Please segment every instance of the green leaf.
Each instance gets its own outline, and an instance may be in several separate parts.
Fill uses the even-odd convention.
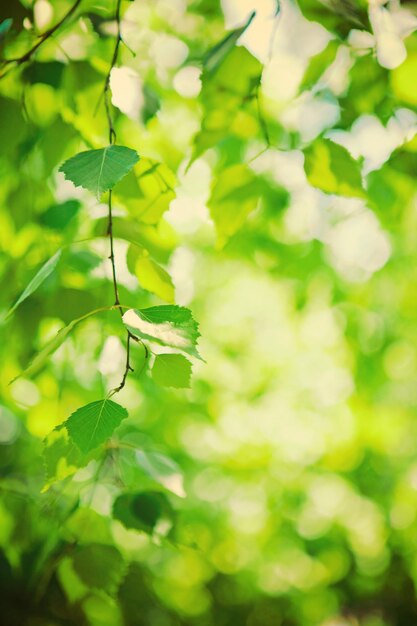
[[[103,149],[91,150],[79,153],[62,164],[59,170],[64,173],[66,179],[70,180],[76,186],[80,186],[93,192],[99,199],[105,191],[113,188],[132,168],[139,159],[139,157],[136,151],[123,146],[110,145]]]
[[[83,583],[92,588],[102,589],[108,593],[115,593],[122,579],[125,569],[125,563],[121,554],[117,548],[111,545],[93,543],[93,544],[77,547],[76,551],[72,558],[73,568]]]
[[[56,61],[50,61],[48,62],[33,62],[25,68],[23,74],[24,80],[32,84],[41,83],[49,85],[55,88],[59,87],[61,83],[64,70],[66,66],[64,63]]]
[[[183,481],[183,477],[179,467],[174,461],[161,453],[153,452],[148,452],[138,449],[135,453],[135,460],[139,467],[150,477],[170,491],[181,497],[185,496]]]
[[[65,425],[71,438],[85,455],[104,442],[111,436],[113,432],[128,415],[127,410],[120,405],[108,399],[102,399],[88,404],[76,410],[66,421]]]
[[[415,79],[417,68],[417,51],[412,51],[407,56],[404,62],[392,71],[390,73],[390,77],[391,85],[395,95],[400,101],[412,106],[417,106],[417,87]]]
[[[299,89],[300,92],[310,89],[315,85],[328,67],[332,64],[336,57],[337,52],[339,48],[339,42],[333,38],[322,51],[311,58],[308,65],[302,82]]]
[[[34,358],[26,369],[10,382],[12,382],[21,377],[29,378],[34,376],[43,368],[49,357],[52,354],[61,346],[72,331],[79,323],[89,317],[105,310],[107,310],[107,308],[94,310],[72,321],[66,326],[58,331],[57,335],[50,340],[44,347]]]
[[[313,142],[313,144],[304,150],[305,160],[304,167],[309,183],[327,193],[340,195],[350,197],[364,197],[365,194],[362,183],[361,170],[358,162],[354,160],[347,149],[327,139],[320,138]]]
[[[40,222],[51,229],[61,231],[66,227],[79,211],[81,205],[78,200],[71,199],[61,204],[54,205],[48,208],[40,217]]]
[[[165,165],[143,157],[118,186],[114,196],[120,200],[134,218],[147,224],[154,224],[158,223],[164,212],[168,210],[171,202],[175,197],[175,191],[176,179],[172,171]]]
[[[152,377],[155,381],[157,383],[163,386],[179,388],[186,388],[190,386],[190,379],[192,368],[190,361],[184,356],[177,354],[167,353],[169,354],[160,354],[156,355],[154,364],[152,370]]]
[[[165,455],[158,452],[148,451],[141,448],[127,447],[123,440],[117,454],[118,470],[121,479],[125,486],[130,489],[148,489],[152,490],[156,488],[156,483],[179,497],[184,497],[185,495],[182,473],[178,465],[171,459]]]
[[[0,25],[0,42],[2,42],[5,38],[13,23],[13,19],[11,18],[7,18],[1,22]]]
[[[57,265],[60,259],[61,255],[61,250],[58,250],[39,270],[27,286],[21,295],[16,302],[7,313],[6,318],[12,314],[22,302],[28,298],[46,279],[53,272]]]
[[[44,440],[43,458],[45,467],[46,481],[43,491],[45,491],[55,482],[71,476],[75,473],[88,462],[87,457],[83,456],[77,446],[70,439],[67,431],[62,424],[50,432]]]
[[[159,492],[147,491],[148,492],[130,493],[122,494],[115,500],[113,508],[113,517],[122,522],[126,528],[144,531],[148,533],[152,533],[160,519],[165,518],[170,518],[172,515],[171,507],[165,495]]]
[[[163,300],[170,303],[174,302],[175,296],[174,287],[170,275],[159,265],[146,255],[141,255],[137,260],[135,266],[135,273],[141,286],[145,289],[158,296]]]
[[[219,246],[223,246],[227,241],[244,223],[250,212],[256,208],[263,189],[263,184],[245,164],[238,164],[222,170],[213,182],[210,199],[207,204],[210,210],[210,214],[216,226]]]
[[[255,120],[259,119],[259,112],[256,106],[255,93],[261,77],[262,69],[261,63],[245,47],[233,47],[231,51],[224,57],[215,72],[203,72],[202,79],[202,89],[200,97],[203,107],[203,115],[202,126],[195,138],[195,146],[191,161],[192,162],[209,148],[217,145],[223,140],[233,134],[233,125],[236,121],[238,115],[249,110]],[[250,125],[254,127],[253,135],[258,133],[258,125],[256,121]],[[236,130],[241,130],[237,123]]]
[[[133,334],[138,335],[144,339],[150,340],[162,345],[173,347],[201,359],[196,348],[197,340],[200,335],[197,322],[193,319],[191,311],[189,309],[175,305],[163,305],[142,309],[129,309],[123,316],[123,321]]]
[[[366,0],[298,0],[298,4],[304,17],[310,20],[316,21],[329,30],[337,33],[343,37],[347,37],[350,31],[353,27],[362,29],[369,28],[369,21],[367,11],[368,5]]]
[[[212,49],[208,51],[203,62],[205,72],[212,72],[216,69],[235,46],[241,36],[249,26],[256,15],[254,10],[244,25],[228,33],[226,37],[212,48]]]

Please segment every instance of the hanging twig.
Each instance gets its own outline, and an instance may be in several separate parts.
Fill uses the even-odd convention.
[[[112,144],[116,141],[116,135],[113,123],[113,118],[111,112],[111,100],[110,83],[111,73],[117,62],[118,58],[120,43],[122,39],[121,34],[121,18],[120,14],[121,8],[121,0],[117,0],[115,18],[117,30],[116,35],[116,40],[112,58],[108,72],[106,76],[103,93],[104,97],[104,102],[108,124],[109,130],[109,143]]]
[[[13,64],[17,67],[28,62],[43,43],[53,36],[56,31],[70,18],[81,4],[82,0],[77,0],[74,4],[62,18],[53,26],[40,35],[39,36],[39,40],[25,53],[19,57],[4,59],[0,62],[0,67],[6,68]],[[9,69],[5,69],[0,75],[0,79],[7,75],[11,68]]]
[[[105,81],[103,93],[104,99],[104,103],[109,131],[109,142],[111,146],[117,141],[116,133],[113,122],[110,85],[111,72],[117,63],[120,44],[122,40],[121,33],[121,17],[120,13],[121,7],[121,0],[117,0],[115,15],[115,19],[117,28],[115,45],[110,65]],[[112,205],[112,191],[110,189],[108,199],[108,224],[107,233],[109,237],[110,245],[110,253],[109,258],[111,263],[114,294],[116,307],[120,304],[114,252],[113,220]],[[148,356],[148,348],[133,334],[127,329],[126,352],[126,361],[125,368],[122,379],[118,387],[112,390],[111,395],[120,391],[125,385],[128,374],[134,371],[130,363],[130,340],[142,343],[145,350],[145,360]],[[122,317],[123,315],[122,309],[119,309]]]

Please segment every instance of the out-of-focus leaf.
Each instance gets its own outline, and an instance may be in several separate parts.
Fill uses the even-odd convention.
[[[219,245],[224,245],[227,241],[244,223],[248,215],[258,204],[263,188],[263,182],[244,164],[237,164],[223,170],[214,180],[208,205],[211,216],[216,226]]]
[[[60,231],[64,229],[77,214],[81,206],[79,201],[74,199],[65,201],[61,204],[54,205],[50,207],[39,217],[42,224],[52,229]]]
[[[108,593],[112,594],[116,592],[121,581],[125,570],[125,563],[122,556],[115,546],[96,543],[78,546],[72,557],[72,561],[74,569],[84,584],[91,588],[102,589]]]
[[[382,121],[386,122],[392,114],[395,107],[395,99],[392,95],[392,90],[389,79],[391,72],[379,65],[370,53],[366,55],[358,58],[351,68],[348,75],[349,80],[349,84],[347,92],[340,100],[341,110],[341,121],[343,126],[349,128],[360,115],[365,114],[377,114]]]
[[[65,425],[71,438],[82,452],[86,454],[106,441],[120,424],[122,420],[129,416],[127,410],[120,405],[108,399],[102,399],[88,404],[78,409],[66,420]]]
[[[120,478],[128,489],[142,490],[149,489],[155,489],[156,483],[179,497],[185,497],[183,476],[181,470],[177,464],[165,455],[160,453],[142,449],[138,443],[138,449],[123,446],[124,439],[123,439],[118,454],[117,459]]]
[[[152,377],[157,383],[163,386],[179,388],[186,388],[190,386],[190,380],[192,369],[190,361],[184,356],[177,354],[167,353],[169,354],[159,354],[155,357],[155,361],[152,370]]]
[[[215,71],[216,69],[235,46],[241,36],[249,26],[256,15],[256,11],[253,11],[244,25],[232,31],[221,41],[210,50],[207,53],[203,61],[204,72],[210,73]]]
[[[113,517],[123,523],[126,528],[140,530],[148,533],[152,533],[160,520],[165,519],[170,519],[172,515],[172,510],[168,500],[165,495],[159,492],[147,491],[148,492],[131,493],[121,494],[115,501],[113,508]]]
[[[170,275],[160,266],[148,256],[144,255],[140,255],[135,264],[135,273],[142,287],[158,296],[167,302],[173,303],[175,298],[174,287]]]
[[[343,37],[347,36],[352,28],[369,29],[369,20],[367,10],[367,4],[366,0],[298,0],[298,4],[303,14],[307,19],[318,22],[327,29]]]
[[[88,462],[88,458],[82,455],[79,449],[69,437],[68,432],[64,426],[60,425],[47,435],[44,441],[43,457],[45,466],[46,482],[44,490],[48,489],[52,483],[62,480],[72,475],[76,472]]]
[[[135,273],[134,265],[145,249],[157,260],[163,263],[167,263],[172,252],[178,240],[178,236],[171,225],[163,219],[159,221],[157,225],[144,224],[131,219],[123,219],[116,216],[113,221],[113,236],[131,242],[131,257],[129,263],[129,268],[132,273]],[[94,231],[97,236],[107,237],[108,222],[107,218],[100,218],[96,223]]]
[[[417,106],[417,87],[415,79],[417,72],[417,52],[410,52],[405,60],[401,65],[390,72],[391,85],[395,94],[399,100],[409,105]]]
[[[305,160],[304,167],[309,183],[327,193],[351,197],[364,197],[365,194],[362,183],[361,169],[358,163],[350,154],[347,149],[327,139],[318,139],[304,150]]]
[[[73,251],[68,255],[67,260],[67,266],[83,274],[87,274],[98,266],[102,261],[102,257],[94,253],[89,250],[80,250],[76,251]]]
[[[322,51],[311,58],[308,65],[299,89],[300,92],[310,89],[315,85],[328,67],[332,64],[336,57],[337,52],[339,48],[339,42],[333,38]]]
[[[145,124],[154,117],[160,108],[160,100],[157,93],[148,85],[146,83],[143,88],[144,105],[141,111],[142,119]]]
[[[167,211],[171,202],[175,197],[175,193],[174,188],[176,183],[176,179],[173,173],[166,165],[143,158],[133,169],[118,186],[115,192],[115,198],[119,199],[135,219],[148,224],[156,224],[161,218],[164,212]]]
[[[34,62],[24,69],[23,76],[25,80],[32,84],[41,83],[49,85],[55,88],[59,87],[62,79],[64,68],[65,70],[65,64],[57,61],[50,61],[48,62]]]
[[[21,377],[30,378],[36,375],[44,366],[51,355],[61,346],[77,324],[94,314],[103,310],[102,308],[98,310],[94,310],[72,321],[66,326],[58,331],[55,337],[49,341],[39,353],[35,357],[24,371],[17,377],[14,380]]]
[[[10,316],[15,311],[19,305],[38,289],[41,284],[48,278],[55,269],[60,259],[62,251],[58,250],[39,270],[27,286],[16,302],[9,310],[6,317]]]
[[[113,188],[132,168],[139,159],[137,152],[124,146],[110,145],[103,149],[85,151],[78,154],[64,162],[59,169],[75,186],[80,186],[93,192],[99,199],[105,191]]]
[[[192,161],[194,160],[209,148],[216,145],[230,135],[233,125],[238,118],[238,112],[242,112],[244,107],[254,105],[254,100],[261,75],[262,67],[259,61],[244,47],[234,47],[224,58],[214,73],[203,72],[202,79],[202,89],[200,97],[203,105],[203,118],[201,131],[197,135],[195,139],[195,146]],[[258,120],[258,112],[255,106],[252,113]],[[257,122],[254,123],[254,134],[258,132]]]
[[[13,19],[11,18],[7,18],[1,22],[0,25],[0,43],[5,39],[13,23]]]
[[[133,333],[147,340],[153,341],[159,344],[176,348],[200,359],[196,346],[199,335],[198,324],[194,319],[190,310],[184,307],[173,305],[165,305],[139,309],[129,309],[123,316],[123,322]]]

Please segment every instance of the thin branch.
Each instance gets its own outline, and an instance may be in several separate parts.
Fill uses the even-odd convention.
[[[34,54],[43,43],[53,36],[56,31],[70,18],[81,4],[82,0],[77,0],[74,4],[61,19],[53,26],[40,35],[39,36],[39,40],[25,53],[19,57],[4,59],[0,62],[2,67],[6,67],[12,64],[19,66],[31,60],[31,59]],[[0,74],[0,79],[9,74],[7,69]]]
[[[145,343],[129,331],[127,331],[126,359],[125,370],[122,379],[120,383],[116,388],[112,389],[108,395],[108,399],[120,391],[125,385],[127,377],[130,371],[132,372],[134,371],[130,364],[130,340],[133,340],[141,344],[144,349],[144,360],[142,366],[136,376],[140,376],[142,372],[145,367],[147,360],[149,356],[149,351]]]
[[[115,300],[115,304],[116,306],[120,304],[116,271],[115,263],[114,250],[113,224],[112,203],[112,191],[110,189],[108,199],[108,227],[107,232],[109,237],[110,245],[110,252],[109,259],[111,263],[113,284]],[[121,315],[123,315],[122,311],[120,309]]]
[[[116,142],[116,133],[113,122],[110,84],[111,72],[117,63],[120,45],[122,40],[121,33],[121,0],[117,0],[115,16],[115,20],[117,25],[116,40],[110,65],[105,81],[103,93],[104,99],[104,103],[109,131],[109,142],[111,146]],[[115,260],[114,253],[113,218],[112,207],[112,191],[110,189],[108,199],[108,224],[107,233],[109,237],[110,245],[110,253],[109,257],[112,269],[112,276],[115,302],[115,307],[120,304]],[[121,382],[111,393],[111,395],[120,391],[125,385],[128,374],[134,371],[130,363],[130,344],[131,340],[142,343],[145,350],[145,361],[148,357],[148,349],[142,341],[127,329],[126,350],[126,361],[125,368]],[[124,316],[121,308],[118,308],[122,317]]]
[[[121,0],[117,0],[115,19],[117,26],[116,41],[109,69],[105,81],[103,95],[104,93],[104,102],[108,124],[109,130],[109,143],[112,144],[116,141],[116,133],[114,128],[113,119],[111,112],[111,102],[110,83],[111,73],[117,62],[118,58],[120,44],[122,39],[121,34],[121,17],[120,13],[121,9]]]

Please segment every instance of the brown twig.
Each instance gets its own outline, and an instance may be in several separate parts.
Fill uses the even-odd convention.
[[[121,33],[121,0],[117,0],[115,19],[117,26],[116,41],[109,69],[105,81],[103,93],[104,97],[104,103],[109,131],[109,141],[110,145],[114,144],[116,140],[116,136],[111,109],[111,102],[110,81],[111,73],[117,62],[118,58],[120,44],[122,40]],[[110,189],[108,199],[108,224],[107,233],[109,237],[110,245],[110,253],[109,258],[111,263],[114,294],[116,307],[120,304],[114,252],[113,220],[112,205],[112,191]],[[118,387],[112,390],[111,395],[120,391],[125,385],[128,374],[134,371],[130,363],[130,344],[131,340],[142,343],[145,350],[145,360],[148,356],[148,348],[133,334],[127,329],[126,352],[126,361],[125,368],[122,379]],[[124,313],[119,309],[122,317]]]
[[[30,61],[33,55],[44,42],[54,35],[54,34],[73,14],[81,4],[82,0],[77,0],[74,4],[61,19],[53,26],[40,35],[39,36],[39,40],[25,53],[19,57],[3,59],[0,64],[1,67],[6,68],[10,65],[15,64],[16,67]],[[0,75],[0,79],[7,75],[10,70],[5,69]]]
[[[122,40],[121,33],[121,18],[120,14],[121,8],[121,0],[117,0],[115,19],[117,26],[116,41],[109,69],[105,81],[103,95],[104,93],[104,102],[108,124],[109,130],[109,143],[112,144],[116,141],[116,133],[114,128],[112,115],[111,112],[111,102],[110,83],[111,73],[117,62],[118,58],[120,44]]]

